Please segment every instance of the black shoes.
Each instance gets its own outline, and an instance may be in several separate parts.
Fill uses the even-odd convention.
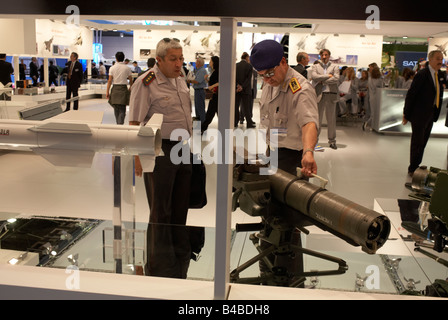
[[[337,150],[337,146],[336,143],[330,143],[330,148],[331,148],[335,150]]]

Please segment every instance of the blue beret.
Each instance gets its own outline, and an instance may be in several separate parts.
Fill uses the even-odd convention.
[[[280,62],[284,56],[284,52],[283,48],[281,44],[274,40],[263,40],[255,45],[251,51],[250,60],[252,65],[255,70],[260,71],[270,69],[276,67]]]

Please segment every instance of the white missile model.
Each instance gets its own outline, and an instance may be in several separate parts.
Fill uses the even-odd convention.
[[[55,166],[90,167],[96,152],[118,155],[139,155],[144,172],[151,172],[154,167],[155,157],[161,153],[161,146],[162,142],[160,129],[163,119],[163,114],[155,114],[145,126],[114,125],[102,124],[91,124],[74,121],[55,119],[51,118],[43,121],[19,120],[12,120],[0,119],[0,149],[17,150],[30,150],[44,158]]]

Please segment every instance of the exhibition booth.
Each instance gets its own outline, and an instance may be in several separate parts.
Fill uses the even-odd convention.
[[[419,202],[415,200],[372,199],[373,211],[336,195],[329,194],[333,201],[321,220],[301,229],[302,266],[306,276],[295,288],[286,288],[283,270],[258,287],[260,250],[253,240],[254,234],[260,231],[261,215],[252,214],[232,192],[236,175],[232,164],[218,161],[207,165],[207,205],[199,209],[190,209],[186,226],[167,226],[149,223],[149,212],[143,180],[134,176],[133,154],[123,146],[96,153],[89,151],[91,164],[85,168],[53,165],[28,142],[16,147],[12,142],[0,154],[1,161],[9,165],[0,172],[6,184],[0,196],[0,299],[103,299],[234,300],[345,299],[349,300],[426,299],[422,293],[439,279],[446,279],[448,255],[445,251],[437,254],[437,259],[421,250],[415,251],[413,234],[403,226],[405,216],[418,217]],[[289,64],[294,66],[297,53],[304,50],[311,58],[310,65],[317,59],[320,48],[331,48],[333,64],[363,69],[374,61],[381,66],[383,35],[362,33],[319,33],[312,29],[250,26],[239,23],[234,18],[220,18],[219,25],[113,26],[120,29],[133,31],[133,56],[127,58],[143,63],[150,57],[154,57],[157,42],[164,38],[177,38],[182,42],[185,61],[192,64],[199,55],[208,60],[215,54],[221,57],[220,92],[220,105],[229,106],[229,114],[221,113],[217,129],[222,132],[232,127],[234,102],[234,65],[244,51],[249,53],[254,44],[264,39],[282,40],[286,34],[289,39]],[[1,52],[6,52],[16,71],[22,58],[35,56],[41,58],[46,71],[50,60],[65,59],[74,51],[85,61],[88,80],[92,62],[98,54],[97,35],[107,25],[85,19],[78,24],[67,23],[64,19],[1,17],[0,22]],[[44,85],[34,94],[13,94],[10,101],[0,101],[0,136],[13,137],[13,131],[2,128],[10,120],[21,121],[23,111],[52,104],[63,106],[65,95],[64,85],[54,88]],[[185,279],[145,276],[145,267],[150,255],[148,240],[150,232],[166,234],[166,243],[156,243],[167,256],[179,254],[184,248],[179,243],[189,242],[192,254],[187,267],[188,273]],[[379,134],[409,134],[409,127],[399,126],[406,91],[402,89],[382,88],[381,103],[372,127]],[[376,232],[378,243],[367,249],[357,238],[366,236],[354,226],[354,235],[346,235],[335,226],[348,216],[361,224],[358,212],[387,218],[374,221],[367,232],[368,236]],[[90,130],[104,126],[112,130],[119,130],[105,120],[104,114],[93,107],[89,111],[60,113],[50,120],[67,124],[82,123]],[[105,99],[106,83],[87,82],[79,90],[81,100]],[[447,90],[439,122],[434,126],[433,134],[448,137],[448,130],[444,125],[448,95]],[[211,153],[223,152],[225,143],[202,139],[201,150]],[[435,37],[428,41],[428,52],[448,41],[448,37]],[[76,146],[71,149],[66,146],[66,158],[74,156],[83,148]],[[329,222],[332,214],[341,214],[340,222]],[[48,85],[48,73],[43,80]],[[311,183],[320,184],[316,177]],[[113,57],[101,56],[105,61]]]

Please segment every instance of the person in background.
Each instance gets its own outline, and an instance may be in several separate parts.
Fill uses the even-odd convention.
[[[83,71],[82,64],[78,60],[78,55],[76,52],[72,52],[70,56],[70,61],[68,62],[68,66],[66,82],[66,100],[69,100],[73,94],[73,97],[78,97],[78,90],[82,82],[83,78]],[[79,102],[78,100],[75,100],[73,109],[78,111]],[[70,110],[70,102],[67,102],[65,112]]]
[[[107,85],[106,94],[106,98],[109,99],[109,104],[114,108],[114,112],[116,123],[121,125],[124,124],[126,113],[126,106],[129,104],[130,94],[128,87],[128,80],[131,87],[133,82],[132,77],[132,72],[128,66],[123,62],[124,58],[124,52],[117,52],[115,56],[117,63],[109,69],[109,77]]]
[[[361,72],[361,76],[358,83],[358,96],[359,116],[363,118],[366,112],[368,101],[368,82],[369,74],[367,70],[362,70]]]
[[[319,130],[318,137],[320,134],[320,128],[321,128],[324,111],[327,119],[328,134],[328,140],[330,148],[337,150],[336,139],[336,104],[338,100],[337,94],[338,92],[338,84],[340,73],[338,66],[330,62],[331,52],[327,49],[322,49],[319,54],[321,59],[309,70],[309,78],[315,85],[316,95],[318,96],[322,95],[318,104],[319,108]]]
[[[39,78],[38,66],[38,62],[36,57],[32,57],[31,61],[29,65],[30,69],[30,76],[32,80],[33,84],[33,86],[37,86],[37,85]]]
[[[235,101],[235,127],[237,127],[238,121],[242,124],[245,118],[246,122],[246,128],[256,128],[254,121],[252,119],[252,112],[251,108],[252,104],[252,75],[253,69],[249,61],[249,54],[246,52],[244,52],[241,57],[241,61],[236,64],[236,81],[237,87]],[[241,103],[241,109],[239,108]]]
[[[56,86],[58,86],[57,79],[59,74],[59,70],[57,66],[55,66],[53,61],[50,61],[49,64],[49,85],[50,87],[53,83]]]
[[[6,54],[4,53],[0,53],[0,82],[4,85],[9,84],[7,83],[12,82],[11,77],[11,76],[14,72],[14,70],[11,63],[7,62],[6,59]]]
[[[415,71],[409,68],[405,68],[403,71],[403,75],[404,79],[403,89],[409,89],[412,83],[412,81],[415,75]]]
[[[21,61],[19,65],[19,79],[22,80],[26,80],[26,65],[23,61],[23,59],[19,60]]]
[[[204,60],[201,56],[196,59],[196,64],[195,77],[192,81],[191,79],[189,83],[193,84],[194,92],[194,101],[196,118],[201,121],[201,126],[205,119],[205,89],[207,86],[206,78],[207,72],[204,66]]]
[[[301,74],[306,78],[308,78],[308,74],[307,70],[306,70],[310,60],[308,54],[305,52],[299,52],[297,55],[296,59],[297,61],[297,65],[293,68]]]
[[[98,78],[99,74],[98,68],[96,67],[96,63],[94,62],[92,62],[91,67],[91,77],[94,79]]]
[[[142,73],[142,70],[139,66],[137,62],[138,61],[135,61],[131,64],[133,64],[134,68],[133,72],[139,74],[140,74],[141,71]]]
[[[349,85],[347,92],[342,92],[340,89],[339,96],[339,105],[342,113],[341,117],[345,117],[349,116],[353,117],[357,117],[358,107],[358,94],[359,80],[356,76],[355,71],[353,67],[348,67],[345,72],[345,75],[340,78],[344,80],[342,82],[343,84],[346,80]],[[347,102],[351,100],[351,110],[348,110]]]
[[[440,70],[443,64],[443,53],[437,49],[428,53],[428,66],[420,70],[415,76],[405,98],[405,103],[403,111],[403,125],[407,125],[407,122],[411,122],[412,132],[410,150],[410,163],[408,167],[408,175],[412,176],[414,172],[422,162],[425,148],[430,136],[434,122],[438,120],[443,99],[443,92],[444,74]]]
[[[147,70],[143,71],[142,71],[138,74],[139,76],[143,74],[144,73],[145,73],[153,68],[156,63],[156,62],[155,58],[148,58],[147,63]]]
[[[215,56],[211,57],[209,65],[212,69],[212,73],[208,78],[208,89],[212,91],[213,93],[208,105],[208,106],[204,123],[201,126],[201,133],[205,132],[208,128],[209,125],[212,121],[215,115],[218,111],[218,100],[219,78],[219,57]]]
[[[12,82],[11,77],[11,76],[14,72],[14,70],[11,63],[7,62],[6,59],[6,54],[2,53],[0,53],[0,81],[4,86],[11,82]],[[0,100],[8,100],[11,98],[5,93],[0,93]]]
[[[380,94],[382,93],[376,89],[384,87],[384,83],[383,78],[379,67],[372,67],[369,75],[368,86],[368,97],[369,101],[368,104],[369,108],[366,111],[366,118],[367,120],[363,123],[362,128],[364,132],[368,127],[372,130],[373,121],[375,118],[378,111],[379,111],[381,99]]]
[[[106,67],[105,67],[103,62],[99,62],[99,78],[102,79],[106,79]]]

